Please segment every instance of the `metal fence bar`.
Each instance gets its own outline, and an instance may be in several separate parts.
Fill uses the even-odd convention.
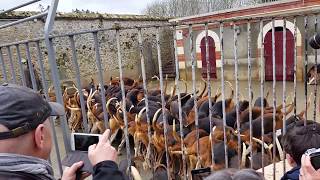
[[[64,104],[62,96],[62,93],[60,83],[60,78],[57,67],[56,61],[54,48],[53,44],[52,39],[45,39],[45,43],[48,50],[48,57],[49,63],[51,70],[51,75],[53,82],[55,92],[57,103]],[[70,134],[67,123],[66,116],[67,115],[59,116],[61,124],[61,129],[63,133],[63,138],[65,151],[68,153],[71,152],[70,135]]]
[[[126,99],[125,88],[123,78],[122,62],[121,55],[120,36],[119,30],[116,30],[117,51],[117,52],[120,78],[121,89],[122,99],[122,107],[124,122],[125,126],[124,130],[126,142],[127,158],[129,169],[129,173],[127,173],[129,177],[130,180],[131,176],[131,156],[129,139],[128,128],[128,121],[126,107]]]
[[[261,42],[260,57],[260,93],[261,98],[264,98],[264,92],[265,74],[265,67],[264,50],[264,38],[263,33],[264,35],[263,29],[264,21],[262,20],[260,20],[260,30]],[[261,103],[261,134],[264,135],[264,100],[262,100]],[[266,149],[262,148],[262,160],[261,158],[262,166],[262,172],[264,176],[265,171],[264,166],[264,159],[263,157]],[[262,143],[263,145],[264,143],[264,136],[261,137]]]
[[[194,101],[194,105],[193,107],[195,115],[195,122],[196,136],[197,140],[196,142],[197,160],[197,164],[199,164],[200,160],[200,155],[199,150],[200,152],[199,141],[199,125],[197,100],[198,99],[196,91],[196,58],[194,52],[194,48],[195,44],[193,38],[193,34],[192,25],[189,25],[189,34],[190,50],[191,54],[192,72],[192,90]]]
[[[176,90],[178,95],[179,121],[181,144],[182,157],[182,161],[183,165],[182,164],[183,174],[183,179],[186,180],[187,180],[186,163],[185,153],[184,142],[184,135],[182,129],[183,131],[183,125],[182,120],[183,122],[182,116],[182,112],[181,93],[179,85],[180,76],[179,71],[178,52],[177,43],[176,26],[174,26],[174,30],[173,34],[174,40],[175,60],[175,65],[176,75],[175,82]]]
[[[143,82],[143,86],[145,102],[146,111],[146,115],[148,127],[148,145],[147,149],[148,151],[147,156],[149,156],[145,159],[151,159],[151,145],[152,135],[150,119],[149,114],[149,99],[147,86],[147,82],[145,66],[145,61],[143,53],[143,41],[141,29],[138,29],[138,39],[140,55],[141,67]],[[152,166],[153,167],[154,164],[152,160],[151,164]],[[154,168],[151,170],[154,171]]]
[[[1,13],[0,11],[0,15],[10,12],[23,7],[27,6],[36,2],[42,1],[40,0],[33,0],[28,2],[27,2],[11,8],[3,11]]]
[[[106,109],[106,101],[104,85],[103,75],[102,70],[101,61],[99,45],[98,39],[97,32],[93,32],[95,33],[92,33],[94,38],[94,43],[95,55],[96,63],[98,70],[99,80],[101,89],[101,93],[102,103],[104,117],[105,127],[109,127],[108,115]]]
[[[37,55],[38,59],[38,63],[40,68],[40,72],[42,77],[42,85],[45,96],[48,101],[50,100],[48,92],[48,84],[46,80],[45,72],[43,64],[43,58],[42,53],[40,47],[40,41],[36,42]],[[53,135],[53,140],[56,153],[57,161],[60,175],[61,177],[63,173],[61,160],[59,146],[58,147],[58,142],[56,130],[54,124],[53,119],[54,118],[50,117],[50,122],[51,128]]]
[[[16,76],[14,68],[14,66],[12,58],[12,54],[10,46],[7,46],[7,51],[9,59],[10,66],[10,70],[12,75],[12,83],[16,84],[17,82]]]
[[[76,85],[79,93],[80,99],[81,110],[82,116],[83,125],[85,132],[89,133],[88,122],[86,110],[86,106],[83,93],[82,88],[80,77],[80,72],[79,65],[78,63],[76,50],[74,37],[73,36],[69,36],[69,39],[72,53],[72,57],[73,65],[75,69],[76,75]]]
[[[208,93],[209,111],[210,130],[210,136],[211,142],[210,140],[211,148],[211,160],[213,165],[214,163],[214,154],[213,143],[212,138],[213,140],[213,134],[212,130],[213,126],[212,121],[212,110],[211,87],[211,80],[210,82],[211,76],[210,78],[211,72],[211,64],[209,60],[209,53],[208,36],[208,25],[206,22],[205,27],[205,36],[206,54],[206,63],[207,79]]]
[[[287,34],[286,25],[286,19],[283,19],[283,88],[282,97],[283,113],[286,114],[286,80],[286,62],[287,56],[286,58],[287,43],[286,32]],[[284,135],[286,130],[286,116],[283,116],[283,130],[282,134]],[[283,164],[283,172],[286,172],[286,163],[284,159]],[[284,158],[285,156],[285,151],[284,153]]]
[[[249,90],[248,94],[249,98],[249,111],[250,135],[250,143],[251,147],[250,152],[250,156],[253,157],[252,137],[252,120],[253,122],[252,115],[252,60],[251,55],[252,51],[251,46],[251,24],[249,21],[247,24],[247,38],[248,48],[247,46],[248,52],[248,86]],[[250,168],[254,167],[253,166],[253,158],[250,158]]]
[[[8,80],[6,68],[3,56],[2,50],[0,47],[0,60],[2,68],[2,75],[4,79],[4,82],[8,82]]]
[[[277,137],[275,132],[276,130],[276,125],[275,127],[276,121],[276,59],[275,52],[276,54],[275,43],[275,21],[273,18],[272,23],[272,54],[273,72],[273,132],[272,130],[273,134],[273,179],[275,180],[276,178],[276,163],[275,159],[276,153],[276,140],[275,140]]]
[[[51,75],[53,82],[56,98],[58,103],[63,104],[63,100],[62,95],[60,84],[60,77],[58,71],[54,48],[52,38],[49,38],[49,35],[52,29],[53,29],[53,25],[59,0],[52,0],[52,2],[49,9],[44,29],[44,39],[48,52],[48,59],[51,70]],[[70,138],[70,133],[68,128],[67,127],[66,115],[64,115],[59,117],[62,123],[61,122],[61,127],[63,134],[63,138],[66,152],[68,153],[71,151]]]
[[[315,66],[315,80],[314,97],[314,102],[313,121],[316,122],[317,108],[317,97],[318,81],[318,67],[317,69],[318,60],[317,49],[314,49]],[[317,15],[314,15],[315,20],[314,21],[314,28],[315,34],[317,33],[318,29],[318,19]]]
[[[294,21],[294,101],[293,99],[294,107],[294,114],[296,117],[297,113],[297,96],[296,98],[297,92],[297,20],[295,16]]]
[[[169,158],[168,141],[167,137],[168,133],[168,125],[167,118],[165,114],[166,110],[165,105],[166,102],[165,101],[164,95],[163,78],[162,65],[162,61],[160,45],[160,35],[159,37],[160,31],[158,26],[156,29],[156,35],[157,53],[159,69],[160,83],[161,95],[161,99],[163,118],[164,130],[165,148],[166,158],[167,176],[169,180],[171,176],[170,173],[170,168],[168,168],[170,164],[169,163]]]
[[[120,27],[121,30],[125,30],[141,28],[142,29],[146,28],[163,27],[171,27],[172,25],[181,26],[181,27],[190,25],[183,22],[173,22],[169,23],[159,24],[153,25],[133,26],[124,27]],[[72,35],[77,35],[90,33],[104,31],[112,31],[116,30],[115,26],[110,28],[102,28],[90,30],[84,30],[70,33],[53,35],[49,35],[48,38],[53,38],[64,37]],[[240,20],[244,20],[259,21],[262,17],[266,21],[276,17],[279,18],[284,18],[284,17],[288,18],[296,16],[297,15],[275,15],[277,16],[268,17],[262,16],[248,17],[238,18],[234,18],[224,19],[224,23]],[[39,37],[41,38],[36,38],[25,41],[27,40],[25,40],[12,43],[1,44],[0,47],[15,45],[28,42],[33,42],[46,39],[44,38],[46,37]],[[195,25],[203,25],[204,23],[213,24],[219,24],[219,21],[215,20],[211,21],[206,20],[208,21],[200,21],[192,24]],[[308,10],[308,12],[306,13],[299,13],[299,15],[308,15],[316,12]],[[59,0],[54,0],[57,1]]]
[[[223,127],[224,135],[224,139],[225,155],[225,159],[226,169],[228,166],[227,152],[226,143],[226,128],[225,130],[226,124],[226,104],[225,91],[225,87],[224,82],[225,84],[224,73],[224,67],[225,63],[224,54],[224,25],[222,21],[220,24],[220,42],[221,60],[221,65],[222,63],[221,70],[221,81],[222,101],[223,119],[224,129]],[[241,157],[239,156],[238,162],[240,168],[240,165]],[[238,138],[240,137],[239,133],[237,134],[239,135]]]
[[[234,34],[233,41],[234,39],[233,44],[234,61],[234,65],[235,71],[234,75],[236,86],[235,101],[236,99],[236,116],[238,141],[238,155],[242,154],[241,153],[241,146],[240,127],[241,124],[240,124],[239,99],[239,74],[238,70],[239,66],[238,51],[238,37],[237,30],[237,26],[234,22],[233,29],[233,36]],[[240,161],[241,156],[239,156],[239,164],[241,165]],[[227,156],[225,157],[226,163],[227,161]],[[226,148],[225,153],[227,155],[227,150]],[[225,132],[225,127],[224,129]],[[223,125],[225,126],[225,124]],[[240,165],[239,167],[241,167]],[[228,168],[227,166],[226,168]]]
[[[16,46],[18,61],[19,66],[21,75],[22,85],[25,86],[26,86],[26,80],[22,64],[22,59],[21,57],[19,45],[14,45]]]
[[[38,89],[35,77],[35,73],[33,64],[31,58],[29,43],[27,42],[26,44],[25,42],[26,50],[27,59],[29,71],[31,77],[32,87],[36,92]]]
[[[307,74],[308,70],[308,37],[309,39],[308,32],[308,16],[305,16],[304,19],[304,30],[305,36],[304,45],[305,43],[304,52],[305,53],[304,56],[305,74],[304,84],[305,98],[305,109],[306,113],[305,114],[305,119],[304,124],[306,127],[306,121],[308,117],[307,115],[308,103],[308,78]]]
[[[32,16],[19,20],[9,23],[5,24],[0,26],[0,29],[2,29],[12,26],[23,23],[24,22],[30,21],[36,19],[46,16],[48,13],[49,12],[45,12]]]

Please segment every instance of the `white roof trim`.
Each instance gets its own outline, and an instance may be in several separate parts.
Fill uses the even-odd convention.
[[[264,12],[255,14],[246,15],[242,16],[238,16],[225,19],[223,20],[230,20],[234,19],[237,20],[241,20],[241,18],[246,18],[250,17],[252,18],[259,17],[264,18],[262,17],[267,17],[279,15],[294,15],[300,13],[316,11],[318,12],[320,9],[320,5],[313,5],[315,6],[299,7],[300,8],[287,9],[279,11],[274,11],[267,13]],[[178,29],[182,29],[187,27],[189,27],[185,25],[181,25],[176,28]],[[203,25],[199,24],[197,24],[192,27],[204,26]]]
[[[171,19],[170,18],[169,22],[178,22],[180,21],[192,19],[202,17],[214,15],[230,12],[242,10],[254,8],[257,8],[267,6],[279,4],[294,2],[301,1],[299,0],[279,0],[281,1],[277,1],[266,3],[255,5],[248,6],[239,8],[233,8],[224,10],[216,11],[208,13],[201,14],[199,15],[188,16],[179,18]]]

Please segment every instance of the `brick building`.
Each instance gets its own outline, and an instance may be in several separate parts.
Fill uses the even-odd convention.
[[[264,43],[265,76],[267,80],[272,80],[272,24],[270,17],[275,17],[276,75],[276,80],[282,80],[282,70],[283,52],[282,48],[283,40],[283,27],[284,21],[282,17],[287,16],[286,20],[287,46],[286,45],[287,80],[293,80],[294,60],[294,45],[295,47],[294,36],[295,29],[294,20],[294,16],[296,16],[296,23],[297,77],[299,81],[303,80],[304,66],[304,41],[306,37],[304,24],[305,20],[304,14],[308,14],[307,36],[312,36],[315,32],[315,19],[320,11],[320,0],[282,0],[248,7],[220,11],[193,16],[171,19],[170,22],[177,22],[186,24],[197,23],[192,26],[195,57],[197,62],[198,77],[202,74],[203,78],[206,72],[205,45],[205,26],[200,22],[228,20],[224,25],[224,56],[226,64],[224,67],[226,71],[225,76],[228,81],[234,79],[234,23],[235,25],[238,38],[237,54],[239,61],[239,76],[240,80],[246,80],[248,76],[247,71],[248,61],[247,20],[241,20],[229,21],[233,19],[249,18],[252,17],[251,24],[251,51],[253,63],[252,76],[256,80],[260,78],[260,51]],[[220,31],[218,23],[209,23],[208,27],[209,53],[211,77],[220,77],[221,61],[220,38]],[[178,56],[182,77],[187,76],[191,76],[191,73],[182,73],[187,71],[191,67],[189,35],[189,26],[178,26],[176,33],[177,34]],[[314,63],[314,51],[309,48],[308,53],[308,57],[310,64]],[[263,37],[261,36],[260,21],[253,17],[258,17],[263,19]]]

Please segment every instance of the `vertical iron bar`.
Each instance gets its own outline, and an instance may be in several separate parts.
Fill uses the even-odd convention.
[[[315,80],[314,97],[314,102],[313,121],[316,122],[317,108],[316,109],[317,105],[317,95],[318,79],[318,74],[317,76],[318,68],[317,69],[318,60],[317,51],[318,53],[317,49],[314,49],[315,67]],[[314,15],[315,20],[314,22],[315,34],[317,33],[318,27],[318,22],[317,15]]]
[[[242,154],[241,153],[241,145],[240,128],[240,121],[239,104],[239,79],[238,68],[239,64],[238,53],[237,47],[238,49],[238,39],[237,30],[237,26],[234,21],[233,29],[234,41],[234,49],[233,47],[234,53],[235,73],[234,73],[236,84],[236,91],[235,95],[236,103],[236,119],[237,123],[238,147],[238,155]],[[240,160],[241,156],[239,156],[239,162],[240,164],[239,169],[241,166]],[[227,151],[224,152],[227,154]],[[227,162],[227,159],[226,160]]]
[[[62,96],[62,93],[60,83],[60,79],[56,62],[55,52],[52,40],[49,37],[45,38],[45,43],[47,47],[48,51],[48,58],[51,70],[51,74],[53,82],[57,103],[64,104]],[[67,153],[69,153],[71,150],[70,137],[70,133],[67,124],[66,116],[64,115],[59,117],[62,123],[61,122],[61,127],[63,134],[64,146]]]
[[[250,157],[253,157],[252,139],[252,83],[252,69],[251,48],[251,24],[249,21],[247,24],[247,28],[248,50],[248,83],[249,93],[248,91],[249,99],[249,114],[250,132],[250,142],[251,148],[250,153]],[[250,168],[252,168],[253,164],[253,158],[251,158],[250,161]]]
[[[211,90],[211,80],[210,82],[211,76],[210,78],[211,70],[211,64],[209,60],[209,53],[208,36],[208,23],[205,23],[205,34],[206,52],[206,64],[207,70],[206,68],[207,74],[207,80],[208,94],[209,110],[210,132],[211,142],[210,140],[211,148],[211,160],[213,165],[214,163],[214,157],[213,144],[212,140],[213,136],[212,131],[213,126],[212,121],[212,107]]]
[[[2,75],[4,79],[5,82],[9,82],[8,81],[7,73],[4,60],[2,50],[0,47],[0,60],[2,67]]]
[[[146,114],[147,121],[148,125],[148,148],[147,146],[148,151],[151,151],[151,142],[152,136],[150,119],[149,114],[149,99],[148,95],[147,82],[145,66],[145,61],[143,53],[143,41],[141,29],[140,27],[138,30],[138,39],[140,54],[141,67],[143,82],[143,87],[145,100]],[[151,152],[150,152],[146,155],[148,155],[147,159],[151,159],[150,156],[151,156]],[[151,163],[152,167],[154,165],[153,160]],[[154,168],[152,168],[152,171],[154,171]]]
[[[184,143],[184,139],[182,117],[182,107],[180,90],[179,83],[180,78],[179,69],[178,55],[177,40],[176,30],[176,26],[174,26],[174,31],[173,33],[174,37],[174,41],[175,59],[175,66],[176,74],[175,83],[178,96],[179,115],[180,129],[181,146],[182,154],[182,160],[183,166],[182,164],[183,174],[183,179],[185,180],[187,179],[186,166],[185,152]]]
[[[260,35],[261,39],[260,60],[260,77],[261,79],[260,84],[260,88],[261,98],[264,99],[264,92],[265,74],[265,67],[264,50],[264,34],[263,29],[264,21],[262,20],[260,20]],[[264,107],[264,100],[262,100],[261,103],[261,130],[262,138],[261,136],[262,144],[264,144]],[[263,176],[265,171],[264,166],[264,154],[265,149],[263,147],[262,149],[262,160],[261,158],[262,164],[262,170]]]
[[[304,50],[305,56],[304,62],[305,68],[305,77],[304,81],[305,99],[305,119],[304,124],[306,127],[306,121],[308,117],[307,114],[309,113],[307,112],[308,106],[308,78],[307,74],[308,70],[308,38],[309,40],[308,31],[308,16],[305,16],[304,19],[305,40],[304,44],[305,44]]]
[[[284,17],[283,22],[283,92],[282,97],[283,103],[282,101],[283,108],[283,112],[285,115],[286,111],[286,57],[287,59],[286,54],[287,43],[286,32],[287,34],[286,27],[286,20]],[[283,135],[285,134],[286,128],[286,116],[283,116]],[[286,162],[287,161],[283,160],[283,172],[286,172]],[[284,153],[284,158],[285,156],[285,151]]]
[[[72,53],[72,57],[73,65],[75,69],[76,73],[76,83],[80,98],[81,111],[82,115],[83,126],[85,130],[86,134],[87,133],[89,132],[88,125],[86,109],[85,108],[86,106],[82,89],[81,87],[82,87],[81,83],[80,74],[79,64],[78,63],[76,50],[74,36],[69,36],[69,39]]]
[[[160,35],[159,27],[156,27],[156,34],[157,54],[159,67],[160,83],[161,95],[161,99],[163,118],[164,130],[165,148],[166,153],[167,175],[168,179],[172,179],[170,177],[169,159],[168,142],[167,136],[168,130],[168,125],[167,118],[165,115],[166,110],[165,105],[164,91],[163,82],[162,62],[162,61],[160,45],[160,38],[159,33]]]
[[[96,64],[98,69],[99,79],[101,90],[102,104],[104,117],[105,127],[108,128],[109,128],[108,114],[107,115],[106,106],[106,99],[104,85],[103,75],[102,70],[100,54],[99,44],[98,39],[97,32],[93,32],[94,42],[95,54],[96,60]]]
[[[125,88],[123,78],[122,62],[121,55],[120,36],[119,30],[116,30],[117,51],[117,52],[120,78],[121,89],[122,99],[122,105],[123,115],[125,126],[124,132],[125,134],[126,143],[127,157],[129,169],[129,173],[127,173],[129,177],[130,180],[131,176],[131,156],[129,139],[128,128],[128,123],[126,107],[126,99]]]
[[[35,73],[33,65],[31,58],[29,44],[29,42],[27,42],[26,44],[25,42],[26,50],[27,59],[29,71],[31,77],[32,87],[36,92],[38,89],[35,77]]]
[[[11,47],[9,46],[7,46],[7,51],[9,59],[10,65],[10,69],[12,76],[12,83],[16,84],[17,83],[16,76],[14,69],[14,65],[12,60],[12,56]]]
[[[276,176],[276,165],[275,158],[274,158],[276,154],[276,135],[275,131],[276,127],[275,125],[276,121],[275,122],[276,116],[276,62],[275,51],[276,53],[275,44],[275,19],[272,19],[272,53],[273,71],[273,179],[275,180]]]
[[[196,142],[197,162],[197,165],[200,161],[199,146],[199,132],[198,115],[197,98],[198,98],[196,92],[196,62],[197,64],[194,52],[194,44],[193,35],[192,24],[190,24],[189,27],[189,34],[190,50],[191,54],[192,72],[192,79],[193,91],[192,89],[194,100],[194,107],[193,107],[195,114],[195,124],[197,141]]]
[[[58,71],[54,48],[52,40],[49,36],[53,27],[54,20],[59,0],[52,0],[51,6],[50,6],[45,25],[44,32],[44,38],[46,46],[48,50],[48,59],[50,66],[51,70],[51,74],[54,86],[55,93],[57,100],[58,103],[63,104],[62,91],[61,93],[60,79]],[[67,123],[65,114],[64,116],[60,116],[61,122],[62,120],[61,127],[63,134],[64,146],[67,153],[71,152],[70,137],[70,133],[68,128],[67,127]]]
[[[38,60],[38,62],[40,69],[40,73],[41,73],[43,89],[46,98],[49,102],[48,88],[48,84],[46,80],[45,72],[43,64],[43,57],[40,48],[40,42],[38,41],[37,40],[36,44]],[[63,173],[61,160],[59,147],[58,145],[58,141],[56,132],[54,124],[53,119],[54,118],[50,117],[50,122],[51,128],[53,135],[53,140],[55,148],[58,165],[60,175],[61,177]],[[18,47],[17,48],[18,50]]]
[[[226,126],[226,112],[225,95],[225,90],[224,81],[225,83],[224,76],[224,67],[225,63],[224,54],[224,27],[223,22],[220,22],[220,42],[221,60],[221,65],[222,63],[221,70],[221,76],[222,98],[222,102],[223,116],[224,134],[224,141],[226,138],[225,128]],[[240,155],[238,161],[240,168],[240,163],[241,157]],[[225,147],[225,154],[227,154],[227,150]],[[225,158],[226,163],[225,161],[226,167],[228,164]],[[226,148],[226,145],[225,146]]]
[[[26,81],[24,71],[23,69],[21,56],[20,51],[19,45],[20,44],[16,45],[17,52],[18,62],[20,70],[22,83],[23,86],[26,86]]]
[[[294,18],[294,114],[296,117],[297,113],[297,106],[296,108],[297,102],[297,96],[296,98],[297,92],[297,20],[295,16]]]

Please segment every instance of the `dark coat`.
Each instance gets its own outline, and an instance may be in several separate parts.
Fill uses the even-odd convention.
[[[286,173],[284,175],[281,179],[282,180],[299,180],[300,168],[300,166],[296,166],[298,167],[295,167]]]
[[[125,180],[125,178],[122,172],[118,169],[118,165],[115,162],[111,161],[104,161],[99,163],[93,167],[93,180]],[[9,180],[7,179],[14,180],[37,180],[40,178],[38,178],[33,175],[27,173],[19,172],[6,172],[0,171],[0,180]]]

